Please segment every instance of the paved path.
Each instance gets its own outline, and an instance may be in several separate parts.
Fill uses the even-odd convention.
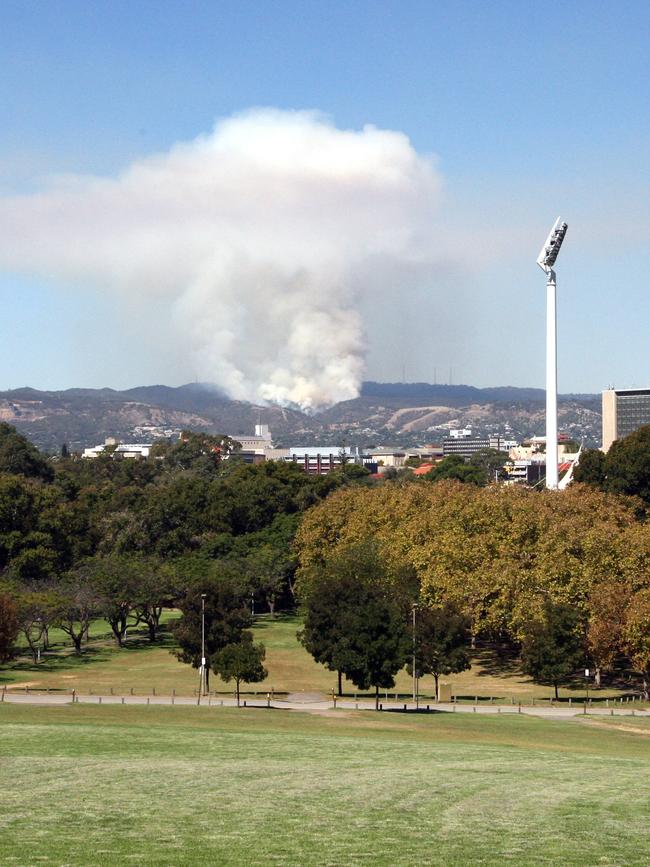
[[[420,703],[418,711],[425,715],[428,707],[431,712],[458,713],[472,713],[492,715],[507,714],[522,714],[549,719],[570,719],[585,713],[584,705],[562,706],[537,705],[533,706],[445,703]],[[242,699],[242,706],[250,707],[284,709],[319,713],[335,710],[374,710],[374,701],[339,699],[335,702],[316,693],[290,694],[286,699],[257,697]],[[227,697],[202,697],[199,703],[197,696],[140,696],[90,695],[76,693],[75,703],[89,704],[179,706],[236,707],[235,699]],[[7,690],[0,693],[0,703],[39,705],[66,705],[72,702],[72,694],[38,692],[34,691],[24,692]],[[589,716],[650,718],[650,711],[634,707],[634,702],[614,707],[586,707]],[[384,712],[415,712],[414,702],[399,702],[382,700],[381,704]]]

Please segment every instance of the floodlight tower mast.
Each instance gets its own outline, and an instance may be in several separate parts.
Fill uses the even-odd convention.
[[[557,399],[557,322],[556,299],[556,275],[553,268],[568,227],[559,217],[551,230],[536,262],[547,275],[547,321],[546,344],[546,489],[558,490]]]

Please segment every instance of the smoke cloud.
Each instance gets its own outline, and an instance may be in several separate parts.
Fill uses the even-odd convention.
[[[195,369],[236,399],[273,401],[313,409],[356,396],[363,372],[364,336],[359,303],[387,273],[427,271],[432,263],[434,216],[440,197],[440,180],[431,160],[418,154],[404,134],[368,126],[359,131],[340,130],[318,113],[263,109],[239,114],[218,122],[212,133],[135,162],[116,178],[77,176],[57,178],[39,193],[0,199],[0,264],[3,268],[119,295],[144,313],[149,306],[169,312],[182,344],[195,356]],[[395,284],[396,303],[408,304]]]

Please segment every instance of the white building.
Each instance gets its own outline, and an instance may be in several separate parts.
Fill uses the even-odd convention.
[[[121,444],[114,438],[110,437],[106,439],[104,444],[84,449],[81,458],[94,459],[98,457],[108,449],[112,450],[111,452],[115,457],[129,459],[135,459],[148,458],[152,447],[152,443],[125,444]]]

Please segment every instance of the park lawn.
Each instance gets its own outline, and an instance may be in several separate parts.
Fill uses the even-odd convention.
[[[650,806],[650,734],[592,725],[592,721],[554,722],[517,716],[329,712],[328,716],[281,711],[194,708],[98,706],[31,707],[2,704],[0,710],[0,864],[111,865],[118,863],[260,865],[447,864],[647,864],[650,859],[647,823]]]
[[[91,627],[91,640],[80,657],[75,656],[68,645],[56,644],[63,638],[52,629],[53,649],[36,665],[25,655],[0,669],[0,685],[58,689],[72,689],[108,693],[112,688],[116,694],[151,694],[154,690],[159,694],[192,694],[198,684],[198,673],[189,666],[179,662],[170,651],[174,646],[170,631],[163,631],[159,642],[150,645],[144,626],[131,630],[125,647],[119,650],[110,638],[107,623],[97,620]],[[314,661],[297,640],[296,634],[302,623],[297,615],[281,615],[276,618],[258,617],[254,625],[255,638],[265,644],[267,651],[265,665],[269,673],[264,682],[247,686],[243,692],[266,692],[272,689],[276,694],[300,692],[330,694],[337,682],[336,675]],[[469,671],[443,678],[451,682],[456,695],[472,700],[475,696],[509,702],[550,698],[552,688],[535,684],[521,672],[511,659],[500,657],[489,648],[480,648],[475,654],[473,666]],[[405,697],[412,693],[412,680],[403,670],[392,693]],[[585,695],[583,684],[578,684],[572,689],[560,689],[560,697],[579,699]],[[433,697],[433,677],[420,680],[420,691],[425,699]],[[230,692],[233,687],[212,676],[211,687],[221,692]],[[591,695],[603,699],[620,695],[619,690],[603,689]],[[344,679],[344,692],[354,696],[356,688]],[[168,623],[176,614],[166,611],[162,622]]]

